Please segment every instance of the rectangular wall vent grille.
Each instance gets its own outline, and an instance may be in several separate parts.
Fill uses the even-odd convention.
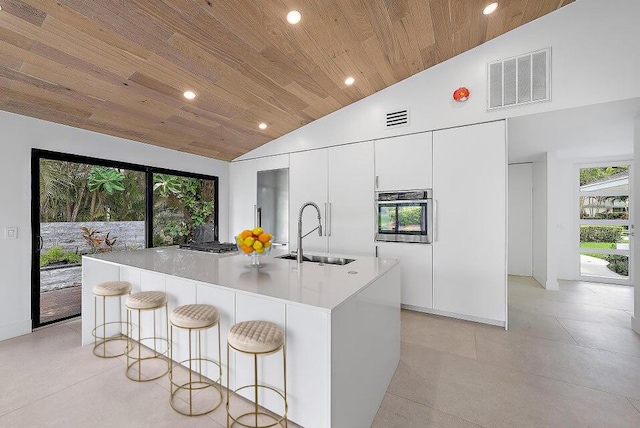
[[[542,50],[494,62],[488,64],[488,110],[496,109],[537,102],[550,100],[551,94],[551,48]]]
[[[400,111],[392,112],[386,114],[386,127],[389,128],[404,126],[409,124],[409,110],[402,110]]]

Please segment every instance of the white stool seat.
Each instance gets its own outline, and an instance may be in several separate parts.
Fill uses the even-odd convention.
[[[167,298],[166,293],[158,291],[143,291],[131,295],[127,298],[126,305],[129,309],[143,310],[154,309],[164,306],[167,302]]]
[[[282,328],[273,323],[265,321],[246,321],[234,325],[230,330],[228,337],[228,341],[229,345],[241,352],[254,353],[266,353],[278,350],[284,344],[284,332]]]
[[[190,304],[175,308],[170,315],[170,323],[179,328],[192,329],[200,329],[212,326],[219,321],[219,314],[214,306],[203,304]]]
[[[121,281],[111,281],[98,284],[93,287],[93,294],[97,296],[120,296],[129,293],[131,290],[131,285],[129,282]]]

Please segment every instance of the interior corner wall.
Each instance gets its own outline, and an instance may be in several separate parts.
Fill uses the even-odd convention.
[[[637,18],[640,14],[640,0],[620,0],[605,2],[598,0],[581,0],[572,3],[442,63],[432,67],[272,141],[238,158],[242,160],[344,144],[485,122],[526,115],[640,97],[640,80],[636,77],[640,66],[640,28],[637,24]],[[551,101],[536,103],[510,108],[487,111],[487,63],[542,49],[552,47],[551,73]],[[398,128],[386,129],[384,114],[402,109],[409,109],[410,124]],[[471,96],[464,104],[452,101],[452,92],[463,84],[471,90]]]
[[[633,263],[635,282],[634,305],[634,312],[635,316],[632,316],[631,323],[633,330],[640,335],[640,282],[638,279],[640,276],[640,236],[634,239],[633,249],[634,259]],[[640,117],[634,119],[634,159],[640,159],[636,154],[640,153]],[[638,195],[640,187],[640,173],[635,169],[633,176],[633,195]],[[640,225],[640,204],[634,201],[634,206],[633,223],[635,224]]]
[[[31,329],[31,207],[31,148],[37,148],[53,151],[126,162],[210,175],[219,177],[219,217],[220,236],[228,236],[228,177],[229,163],[145,144],[0,111],[0,180],[3,184],[0,189],[0,273],[0,340],[28,333]],[[14,240],[4,239],[4,227],[18,227],[18,238]]]
[[[532,276],[533,256],[533,233],[532,199],[533,177],[533,163],[521,163],[508,165],[508,275]]]
[[[541,159],[533,163],[533,186],[532,195],[533,207],[532,211],[533,239],[533,276],[535,280],[543,286],[545,286],[547,279],[547,159],[545,154]]]
[[[578,202],[576,192],[576,187],[578,183],[578,174],[574,160],[563,159],[557,161],[557,168],[556,179],[550,185],[555,187],[556,191],[554,203],[556,216],[555,232],[556,236],[555,243],[557,249],[556,254],[557,278],[567,280],[577,280],[579,273],[579,256],[577,248],[577,243],[579,238],[577,217],[578,213]]]

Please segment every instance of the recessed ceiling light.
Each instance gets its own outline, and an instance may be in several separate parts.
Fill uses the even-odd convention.
[[[194,99],[196,96],[197,95],[193,92],[191,91],[187,91],[183,93],[184,97],[190,100]]]
[[[291,10],[287,15],[287,21],[291,24],[296,24],[300,22],[301,18],[301,14],[300,12],[296,10]]]
[[[259,128],[263,130],[267,128],[267,124],[265,123],[260,123],[259,126]]]
[[[497,8],[498,4],[497,2],[493,2],[484,8],[483,13],[484,15],[488,15],[494,12]]]
[[[345,84],[349,86],[353,84],[355,81],[356,80],[352,77],[347,77],[349,78],[345,79]]]

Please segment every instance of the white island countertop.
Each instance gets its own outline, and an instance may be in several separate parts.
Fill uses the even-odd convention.
[[[274,249],[269,256],[262,256],[260,268],[250,266],[250,257],[236,253],[218,254],[181,249],[177,247],[164,247],[129,251],[97,254],[86,256],[98,260],[165,274],[231,289],[243,293],[255,294],[328,311],[332,311],[398,264],[398,260],[359,256],[346,256],[357,260],[344,266],[305,262],[299,266],[295,260],[279,259],[275,257],[286,253]],[[306,255],[319,253],[305,252]]]

